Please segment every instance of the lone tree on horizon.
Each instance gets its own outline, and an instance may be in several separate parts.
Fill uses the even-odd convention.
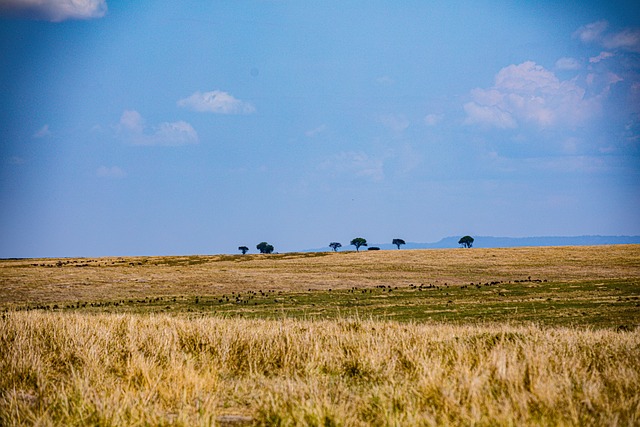
[[[239,250],[241,251],[244,256],[249,250],[250,249],[246,246],[239,246],[238,249]]]
[[[359,248],[362,246],[367,246],[367,242],[366,239],[359,237],[352,240],[351,239],[350,245],[354,245],[359,253]]]
[[[395,238],[397,239],[393,239],[392,244],[397,246],[397,247],[399,250],[401,245],[405,245],[406,243],[403,239]]]
[[[468,235],[463,237],[458,241],[458,244],[462,245],[462,247],[467,248],[471,248],[473,244],[474,240],[474,238]]]
[[[342,247],[341,243],[337,242],[332,242],[328,245],[334,250],[332,251],[337,252],[337,249],[341,247]]]
[[[260,252],[262,254],[270,254],[273,252],[274,248],[274,247],[266,242],[260,242],[256,247]]]

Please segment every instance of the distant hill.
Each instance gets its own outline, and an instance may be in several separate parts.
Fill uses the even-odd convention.
[[[640,236],[609,236],[589,235],[587,236],[554,236],[532,237],[505,237],[483,236],[474,236],[473,248],[501,248],[535,246],[585,246],[602,245],[625,244],[640,244]],[[458,242],[461,236],[451,236],[444,238],[437,242],[427,243],[408,242],[400,248],[402,249],[428,249],[459,248]],[[369,246],[375,246],[381,249],[397,249],[397,247],[389,243],[370,243]],[[323,248],[311,249],[302,252],[332,251],[332,249],[328,247]],[[343,243],[341,250],[350,250],[355,248],[348,246],[348,243]],[[361,250],[366,250],[366,248],[361,248]]]

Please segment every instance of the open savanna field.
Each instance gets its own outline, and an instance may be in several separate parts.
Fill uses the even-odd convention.
[[[589,247],[368,251],[360,252],[154,257],[1,260],[0,265],[0,425],[581,425],[640,425],[640,245]]]

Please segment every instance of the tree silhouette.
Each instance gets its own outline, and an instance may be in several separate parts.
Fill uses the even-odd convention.
[[[354,245],[359,253],[359,248],[362,246],[367,246],[367,242],[366,239],[359,237],[352,240],[351,239],[350,245]]]
[[[266,254],[270,254],[273,252],[274,248],[274,247],[266,242],[260,242],[256,247],[260,252],[261,253]]]
[[[241,251],[243,255],[247,253],[249,250],[250,249],[246,246],[239,246],[238,249],[239,250]]]
[[[473,244],[474,240],[471,236],[465,236],[461,238],[458,243],[459,244],[466,248],[471,248]]]
[[[333,252],[337,252],[337,249],[341,247],[342,247],[341,243],[337,242],[332,242],[328,245],[335,251]]]
[[[395,238],[397,239],[393,239],[392,244],[397,246],[397,247],[399,250],[401,245],[405,245],[407,243],[402,239],[401,239]]]

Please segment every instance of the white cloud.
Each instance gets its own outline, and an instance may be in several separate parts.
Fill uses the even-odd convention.
[[[144,130],[144,121],[141,115],[137,111],[133,110],[125,110],[122,115],[120,121],[120,126],[124,129],[130,132],[135,133],[142,133]]]
[[[598,63],[603,60],[611,57],[615,56],[613,53],[604,51],[598,55],[594,57],[590,57],[589,60],[590,63]]]
[[[141,115],[136,110],[128,110],[123,112],[118,127],[119,132],[125,136],[130,143],[137,145],[152,145],[175,146],[198,143],[198,135],[194,128],[188,123],[183,121],[171,122],[164,122],[154,126],[147,126]]]
[[[255,112],[255,108],[251,103],[239,100],[226,92],[218,90],[202,93],[198,91],[188,97],[178,101],[178,106],[190,109],[199,112],[208,112],[222,114],[250,114]]]
[[[444,116],[443,114],[429,114],[425,116],[424,121],[427,126],[435,126],[441,122],[443,120]]]
[[[614,73],[606,71],[608,72],[594,73],[590,73],[585,76],[585,82],[590,90],[593,92],[600,92],[598,98],[602,98],[607,95],[610,91],[611,86],[619,82],[625,81],[624,79],[618,75]]]
[[[640,52],[640,28],[627,28],[615,33],[607,33],[608,21],[602,20],[582,26],[572,34],[583,42],[588,43],[596,43],[608,49],[617,49],[635,52]]]
[[[96,176],[103,178],[122,178],[126,176],[126,172],[123,171],[120,167],[116,166],[109,167],[101,166],[96,171]]]
[[[464,105],[464,109],[467,114],[467,117],[464,123],[472,125],[476,124],[484,126],[495,127],[501,129],[515,128],[517,126],[516,122],[509,112],[503,111],[500,107],[493,105],[480,105],[475,102],[469,102]]]
[[[620,32],[606,36],[603,41],[604,46],[609,49],[623,49],[635,52],[640,52],[640,29],[635,28],[633,29],[626,29]]]
[[[327,126],[323,124],[319,126],[306,132],[305,133],[306,136],[312,138],[313,138],[324,132],[326,130]]]
[[[560,84],[556,76],[551,72],[531,61],[528,61],[521,64],[508,66],[499,71],[495,78],[495,85],[498,90],[517,91],[531,93],[540,91],[545,92],[555,91]]]
[[[182,121],[168,123],[168,122],[161,123],[155,130],[154,139],[155,139],[154,144],[167,145],[182,145],[198,142],[198,137],[197,133],[189,123]]]
[[[388,114],[380,117],[380,121],[384,126],[393,131],[398,133],[402,132],[408,128],[410,124],[408,119],[404,116],[400,114]]]
[[[616,74],[611,72],[607,72],[604,77],[607,87],[609,87],[614,84],[621,82],[625,79]]]
[[[579,61],[574,58],[568,57],[562,57],[557,60],[555,64],[555,67],[560,70],[577,70],[581,68],[581,65]]]
[[[594,117],[600,112],[602,97],[608,93],[609,86],[616,83],[616,79],[609,79],[599,94],[587,98],[585,89],[577,84],[577,79],[561,81],[554,73],[531,61],[505,67],[496,75],[494,87],[486,89],[477,88],[470,92],[472,101],[463,106],[467,115],[465,124],[474,124],[505,129],[517,127],[526,124],[532,124],[541,128],[560,127],[573,127]]]
[[[383,161],[379,159],[375,159],[362,152],[343,152],[321,163],[317,169],[329,172],[334,176],[343,175],[354,175],[358,177],[365,178],[375,181],[382,181],[384,178]]]
[[[583,42],[592,42],[601,40],[604,33],[608,26],[608,22],[605,20],[601,20],[583,26],[581,27],[573,33],[573,36],[580,39]]]
[[[42,128],[37,131],[33,136],[33,138],[43,138],[51,135],[51,131],[49,129],[49,125],[47,124],[45,124]]]
[[[90,19],[103,17],[107,11],[107,7],[106,0],[0,0],[0,14],[5,15],[55,22],[59,22],[71,19]]]

